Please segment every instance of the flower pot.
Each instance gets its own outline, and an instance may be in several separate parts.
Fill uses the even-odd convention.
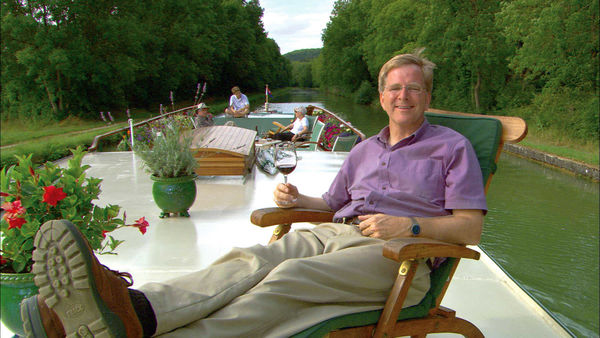
[[[0,273],[0,292],[1,296],[0,300],[1,310],[1,320],[5,327],[14,333],[20,336],[24,336],[23,325],[20,313],[20,304],[22,300],[37,294],[38,290],[33,281],[34,274],[30,273]]]
[[[160,218],[169,217],[171,213],[180,215],[181,216],[189,217],[188,209],[191,207],[195,200],[196,196],[196,185],[194,180],[194,176],[188,176],[172,178],[162,178],[151,175],[151,179],[154,181],[152,191],[154,200],[157,205],[162,211]]]

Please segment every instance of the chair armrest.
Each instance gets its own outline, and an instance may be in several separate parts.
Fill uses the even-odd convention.
[[[465,258],[478,260],[481,253],[463,246],[425,238],[401,238],[391,240],[385,243],[383,251],[384,256],[393,260],[400,262],[407,260],[431,257],[442,257]]]
[[[316,209],[296,208],[282,208],[274,207],[272,208],[265,208],[254,210],[251,215],[251,222],[256,225],[263,227],[282,224],[288,224],[300,222],[332,222],[334,213],[330,211],[325,211]]]

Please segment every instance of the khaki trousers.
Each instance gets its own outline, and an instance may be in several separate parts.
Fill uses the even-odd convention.
[[[362,236],[355,226],[333,223],[324,223],[312,229],[298,230],[267,246],[259,245],[244,249],[235,248],[206,269],[165,282],[145,284],[140,289],[150,301],[157,318],[157,335],[164,334],[170,337],[288,337],[324,320],[341,315],[382,308],[397,275],[399,264],[382,256],[383,240]],[[420,264],[404,305],[408,307],[419,302],[429,288],[429,270],[426,264]]]

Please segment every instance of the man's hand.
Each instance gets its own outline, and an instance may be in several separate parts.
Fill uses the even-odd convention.
[[[384,240],[388,240],[393,238],[406,237],[410,237],[410,228],[411,224],[409,218],[388,215],[384,214],[374,214],[370,215],[362,215],[357,217],[361,221],[358,226],[364,236],[383,239]]]
[[[277,205],[282,208],[290,208],[296,206],[298,200],[299,194],[297,187],[289,183],[285,184],[279,183],[274,191],[274,200]]]

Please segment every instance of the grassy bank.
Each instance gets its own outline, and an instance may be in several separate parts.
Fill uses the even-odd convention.
[[[574,160],[598,167],[599,163],[599,145],[598,140],[594,140],[586,142],[562,139],[556,136],[558,132],[554,131],[547,131],[531,130],[526,138],[520,144],[524,146],[562,157]]]

